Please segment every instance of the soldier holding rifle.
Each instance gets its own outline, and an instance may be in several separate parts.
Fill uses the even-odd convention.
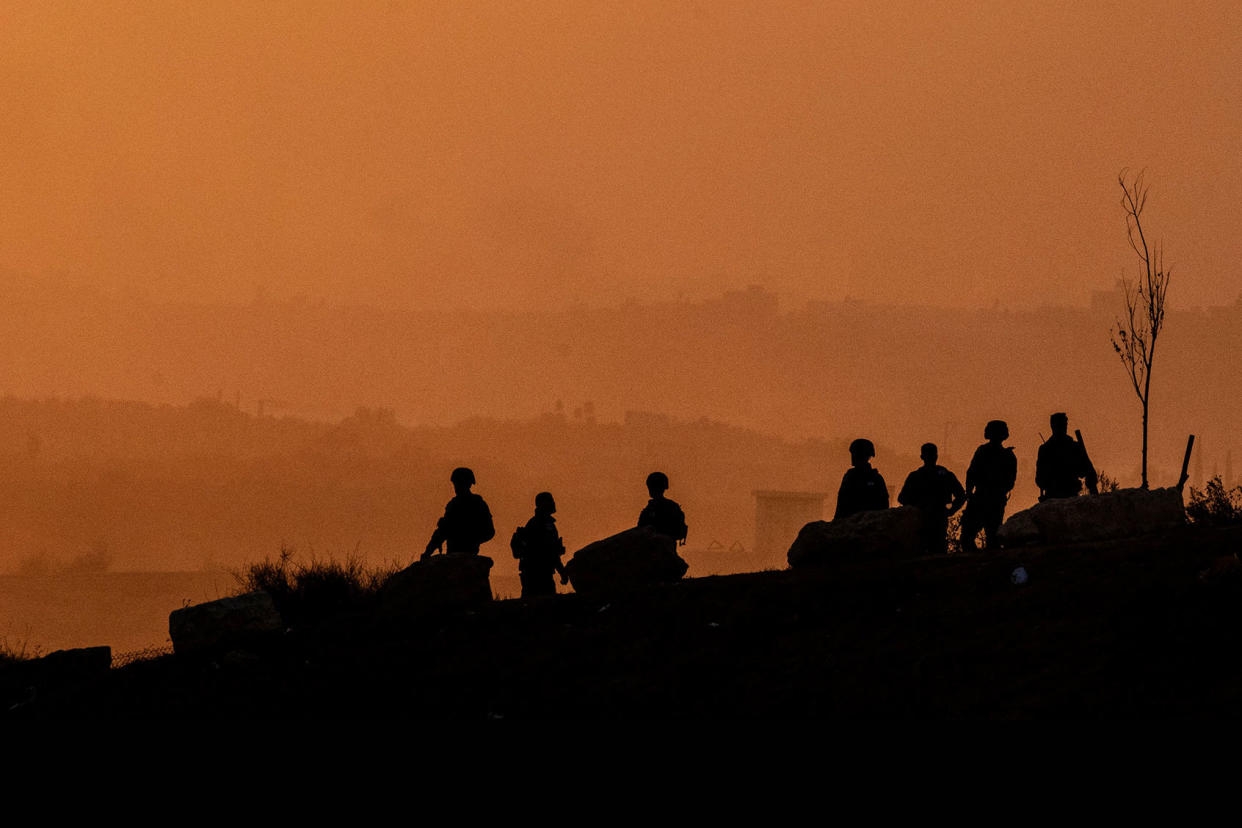
[[[1053,413],[1050,418],[1052,436],[1039,447],[1036,468],[1036,482],[1041,491],[1040,500],[1075,497],[1080,495],[1084,482],[1089,493],[1098,494],[1097,473],[1087,454],[1080,432],[1076,432],[1077,440],[1068,436],[1068,419],[1066,413]]]

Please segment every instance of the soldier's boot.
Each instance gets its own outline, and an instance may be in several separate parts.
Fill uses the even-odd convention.
[[[969,554],[979,552],[975,542],[981,528],[964,517],[960,525],[959,546],[962,553]]]

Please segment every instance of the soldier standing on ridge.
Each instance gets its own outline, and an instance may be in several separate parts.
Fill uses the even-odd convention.
[[[480,545],[494,537],[495,531],[489,508],[481,496],[470,491],[475,482],[474,473],[468,468],[460,467],[453,470],[450,477],[456,494],[449,502],[421,558],[426,560],[447,543],[446,554],[454,556],[469,556],[478,555]]]
[[[868,439],[859,438],[851,442],[849,450],[853,467],[845,472],[838,494],[836,508],[833,520],[845,518],[862,511],[889,509],[889,494],[883,476],[870,465],[870,458],[875,456],[874,444]]]
[[[544,595],[556,595],[556,589],[553,574],[560,573],[562,585],[569,583],[561,558],[565,548],[557,530],[555,517],[556,507],[552,493],[541,492],[535,496],[535,514],[524,526],[515,530],[510,548],[519,562],[519,572],[522,588],[521,597],[526,598]]]
[[[1053,413],[1050,418],[1052,436],[1040,446],[1037,457],[1036,472],[1036,482],[1041,490],[1040,500],[1075,497],[1080,494],[1083,480],[1090,494],[1098,494],[1097,473],[1081,443],[1068,436],[1068,419],[1066,413]]]
[[[920,509],[924,517],[924,548],[930,554],[945,554],[947,550],[947,531],[948,519],[962,507],[966,500],[965,491],[955,475],[948,469],[937,464],[938,450],[934,443],[925,443],[921,448],[921,457],[925,464],[909,474],[898,496],[898,503]]]
[[[651,499],[641,512],[638,521],[638,527],[648,526],[684,545],[688,534],[684,513],[677,503],[665,497],[664,492],[670,487],[667,475],[659,471],[649,474],[645,482]]]
[[[960,542],[963,553],[977,551],[975,541],[979,531],[984,531],[988,550],[995,548],[995,536],[1003,520],[1006,504],[1016,481],[1017,465],[1013,448],[1004,446],[1003,442],[1010,436],[1006,421],[994,420],[985,425],[984,436],[987,442],[977,448],[967,471],[965,488],[968,500],[960,526]]]

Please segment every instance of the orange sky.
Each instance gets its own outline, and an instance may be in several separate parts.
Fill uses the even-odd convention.
[[[1125,243],[1116,172],[1146,165],[1152,186],[1148,225],[1167,240],[1174,303],[1184,306],[1234,300],[1242,288],[1237,204],[1242,194],[1242,6],[1235,2],[680,2],[225,2],[94,3],[6,0],[0,13],[0,267],[35,275],[59,291],[84,281],[171,298],[247,301],[257,290],[365,303],[504,307],[707,295],[754,281],[788,296],[952,304],[1079,302],[1137,264]]]

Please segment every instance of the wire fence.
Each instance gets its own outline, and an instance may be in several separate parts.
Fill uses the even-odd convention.
[[[147,661],[173,654],[173,648],[171,644],[112,654],[112,668],[116,669],[140,662]]]

